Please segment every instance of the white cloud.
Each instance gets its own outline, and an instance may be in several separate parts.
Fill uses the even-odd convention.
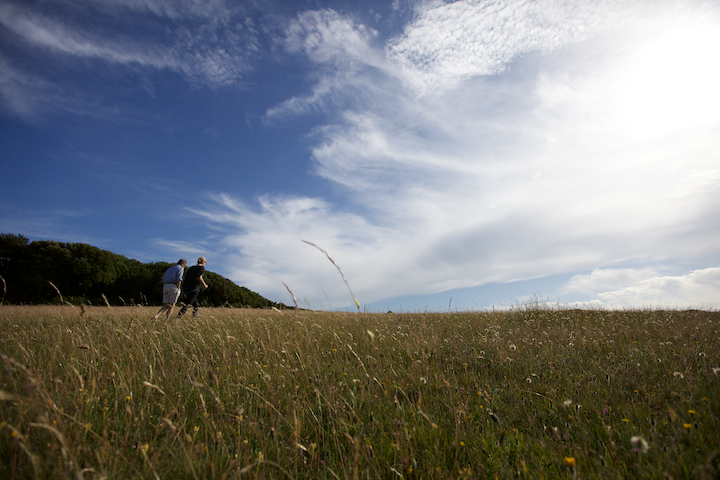
[[[324,110],[337,103],[338,97],[349,98],[348,90],[354,90],[357,94],[364,86],[362,71],[367,66],[383,67],[384,59],[371,47],[371,43],[377,35],[376,31],[363,25],[356,24],[352,18],[343,16],[332,10],[301,12],[285,29],[283,44],[286,51],[292,54],[302,54],[316,66],[312,74],[317,78],[311,93],[293,97],[267,110],[264,119],[266,123],[291,115],[303,114],[316,110]]]
[[[175,252],[179,255],[192,256],[196,256],[209,255],[207,246],[206,246],[201,243],[194,243],[183,241],[178,241],[168,240],[161,238],[153,239],[150,242],[152,246]],[[192,262],[192,259],[187,258],[187,262]]]
[[[58,80],[48,72],[55,68],[88,68],[86,63],[74,64],[67,59],[89,59],[104,62],[108,65],[130,67],[146,72],[171,71],[180,74],[193,85],[212,88],[242,85],[247,75],[253,71],[259,48],[258,33],[252,21],[239,12],[236,19],[228,9],[221,8],[224,2],[213,2],[214,9],[192,2],[166,3],[131,1],[110,4],[89,2],[85,5],[67,5],[52,1],[42,13],[28,6],[14,2],[0,2],[0,26],[13,34],[4,38],[26,56],[43,58],[41,64],[48,65],[43,71],[23,72],[25,76],[32,77],[33,81],[25,86],[22,92],[28,99],[19,99],[7,104],[22,116],[39,115],[43,112],[28,112],[27,108],[33,105],[33,97],[42,95],[43,89],[33,90],[33,84],[53,84]],[[94,6],[98,22],[81,22],[80,9],[86,14]],[[5,97],[14,91],[5,84],[0,86]],[[56,85],[54,89],[71,89],[72,85]],[[167,19],[172,22],[172,28],[168,28]],[[41,108],[44,104],[38,103],[34,107]],[[114,30],[107,25],[118,25]]]
[[[319,252],[300,240],[308,240],[326,249],[340,265],[354,290],[354,276],[374,241],[373,235],[380,233],[378,229],[367,223],[361,216],[350,213],[335,212],[330,205],[319,199],[297,197],[279,198],[263,197],[259,199],[259,210],[254,209],[225,194],[212,196],[213,203],[192,211],[212,222],[240,230],[244,233],[226,235],[223,246],[239,252],[244,256],[238,262],[226,267],[227,275],[256,291],[269,292],[266,296],[277,300],[284,299],[288,294],[281,282],[285,282],[300,299],[310,298],[315,309],[325,302],[323,290],[335,301],[347,302],[349,297],[340,277],[332,264]]]
[[[415,68],[415,86],[436,93],[419,97],[407,88],[391,63],[376,62],[379,72],[372,83],[361,66],[349,77],[335,66],[346,61],[369,66],[373,57],[368,37],[348,20],[325,12],[302,16],[290,41],[292,48],[325,66],[319,72],[316,95],[279,106],[277,112],[299,112],[327,97],[326,90],[350,98],[336,123],[314,130],[312,156],[319,174],[338,188],[346,203],[333,205],[319,199],[262,197],[259,211],[223,196],[198,213],[215,223],[238,229],[227,241],[245,255],[231,277],[277,299],[286,295],[281,279],[299,296],[337,307],[350,304],[346,290],[333,266],[300,238],[321,245],[340,264],[361,303],[402,295],[429,293],[493,282],[506,282],[588,270],[629,261],[707,263],[717,256],[720,177],[720,106],[715,85],[720,83],[714,62],[687,61],[687,57],[712,58],[720,22],[716,9],[698,13],[693,5],[670,16],[661,8],[645,17],[642,29],[621,25],[609,36],[597,30],[594,38],[576,41],[605,20],[619,14],[604,3],[597,7],[543,2],[549,9],[538,13],[531,4],[500,10],[486,4],[431,4],[385,51],[406,70]],[[628,289],[644,287],[644,298],[675,289],[677,300],[689,291],[682,282],[667,279],[650,282],[649,271],[607,275],[603,302],[622,297],[640,302],[641,294],[611,286],[611,280]],[[545,53],[523,58],[517,56],[532,49]],[[486,30],[498,26],[500,32],[487,37]],[[709,288],[703,288],[701,298],[708,303]],[[341,47],[343,34],[348,36],[348,48]],[[426,51],[439,39],[441,48]],[[463,28],[448,33],[453,24]]]
[[[601,305],[612,308],[619,307],[712,308],[720,308],[720,268],[714,267],[693,271],[681,276],[657,275],[654,269],[648,268],[638,270],[628,269],[598,269],[587,275],[578,275],[572,278],[564,290],[567,292],[582,292],[596,297],[589,302],[594,305]]]
[[[0,6],[0,24],[28,42],[46,49],[55,50],[75,56],[84,57],[94,57],[117,63],[136,63],[161,68],[168,67],[172,64],[161,53],[154,49],[142,51],[139,45],[116,45],[99,38],[95,38],[88,32],[79,32],[75,28],[67,27],[54,20],[39,16],[28,10],[17,8],[8,3]]]
[[[550,52],[569,43],[588,38],[598,30],[622,19],[625,13],[620,1],[583,1],[542,0],[530,2],[522,1],[481,1],[456,2],[433,1],[420,4],[416,18],[407,26],[403,34],[389,43],[386,49],[389,57],[401,66],[410,84],[419,95],[440,93],[478,75],[493,75],[503,72],[518,55],[529,52]]]
[[[285,47],[290,52],[302,52],[311,60],[320,64],[330,64],[346,68],[354,62],[364,62],[370,53],[368,42],[378,34],[374,30],[363,25],[357,25],[349,18],[343,17],[331,9],[321,11],[308,11],[300,13],[296,19],[292,21],[286,30]]]

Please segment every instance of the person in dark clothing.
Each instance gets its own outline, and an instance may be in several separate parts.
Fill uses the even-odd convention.
[[[193,318],[197,317],[199,308],[199,303],[197,299],[199,292],[199,284],[202,284],[207,290],[208,286],[202,276],[205,270],[206,261],[205,257],[200,257],[196,265],[188,269],[183,284],[183,289],[187,297],[186,300],[186,305],[182,308],[178,314],[177,319],[181,319],[191,305],[193,306]]]

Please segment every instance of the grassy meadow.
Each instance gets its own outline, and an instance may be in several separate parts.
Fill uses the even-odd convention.
[[[643,310],[613,311],[555,309],[535,303],[500,312],[480,312],[384,314],[203,308],[198,319],[151,322],[156,307],[0,307],[0,478],[150,479],[265,478],[312,479],[599,478],[720,478],[720,312]]]

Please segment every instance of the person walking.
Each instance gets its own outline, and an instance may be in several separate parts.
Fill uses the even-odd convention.
[[[177,264],[170,267],[166,270],[162,278],[163,288],[163,300],[164,306],[152,318],[152,320],[157,320],[160,315],[167,310],[166,321],[169,321],[171,315],[175,305],[179,297],[181,284],[183,277],[186,260],[180,259]]]
[[[186,297],[186,303],[178,314],[177,319],[181,319],[191,305],[193,306],[193,318],[197,318],[199,307],[199,303],[197,299],[200,289],[198,284],[202,284],[206,290],[208,287],[202,276],[205,270],[206,261],[205,257],[199,257],[196,266],[190,267],[185,277],[185,281],[183,287]]]

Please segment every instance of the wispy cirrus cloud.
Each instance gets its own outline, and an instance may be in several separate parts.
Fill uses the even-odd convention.
[[[150,240],[151,246],[174,252],[178,255],[190,255],[195,256],[210,255],[207,246],[202,243],[193,243],[185,241],[169,240],[160,238]],[[192,261],[188,258],[188,262]]]
[[[498,1],[445,2],[441,1],[423,2],[417,9],[416,18],[406,26],[404,33],[388,43],[386,50],[388,57],[400,66],[408,83],[419,95],[436,94],[458,85],[472,77],[502,73],[515,58],[529,52],[550,52],[568,44],[586,39],[612,23],[622,19],[627,8],[619,1],[572,1],[542,0],[532,2]]]
[[[377,32],[373,29],[357,23],[351,18],[343,16],[333,10],[303,11],[288,24],[279,43],[285,51],[291,54],[304,56],[315,66],[309,75],[313,78],[314,83],[309,94],[294,96],[278,105],[268,109],[263,120],[268,123],[290,116],[300,115],[317,110],[325,110],[342,103],[355,95],[363,95],[362,89],[365,83],[367,66],[383,67],[384,59],[372,45],[373,40],[377,37]],[[348,90],[354,90],[354,94],[348,95]]]
[[[193,0],[177,0],[173,1],[155,0],[90,0],[86,2],[101,10],[114,10],[125,9],[143,13],[150,12],[159,17],[176,20],[198,18],[206,18],[221,21],[229,17],[233,9],[242,8],[242,4],[237,6],[229,3],[225,0],[207,0],[200,2]]]
[[[214,88],[242,86],[248,74],[252,73],[260,48],[259,31],[253,20],[240,8],[231,8],[226,2],[212,2],[206,9],[193,2],[177,2],[173,3],[124,1],[107,3],[93,1],[66,3],[59,0],[48,3],[42,11],[26,3],[9,1],[0,4],[0,28],[5,30],[2,41],[12,47],[5,50],[6,63],[14,65],[15,75],[33,78],[22,91],[29,99],[6,102],[6,107],[26,117],[32,112],[26,110],[32,105],[41,109],[42,103],[33,104],[32,97],[40,95],[49,88],[34,89],[33,85],[49,85],[57,82],[53,69],[88,72],[86,61],[102,62],[107,70],[119,66],[135,69],[141,85],[142,73],[173,72],[180,75],[193,86]],[[28,70],[22,56],[41,57],[43,69]],[[12,86],[6,82],[0,85],[4,98],[12,96]],[[53,88],[83,92],[82,86],[65,84]],[[87,15],[94,15],[94,21],[87,22]]]

